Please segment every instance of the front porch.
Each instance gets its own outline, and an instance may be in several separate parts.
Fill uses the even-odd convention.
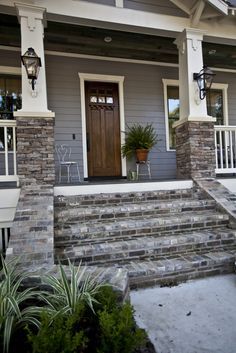
[[[0,151],[0,187],[14,186],[14,182],[18,187],[19,179],[17,172],[17,152],[16,148],[17,140],[17,135],[16,120],[0,120],[0,132],[2,137],[1,142],[2,143]],[[236,173],[236,126],[220,126],[216,125],[214,128],[215,169],[214,170],[217,177],[224,176],[228,178]],[[66,186],[68,190],[79,190],[79,186],[81,183],[82,190],[84,185],[89,184],[105,184],[109,183],[130,185],[130,192],[136,183],[132,183],[127,174],[131,169],[127,172],[126,167],[126,175],[121,179],[118,178],[114,179],[107,177],[106,179],[98,179],[93,182],[84,181],[84,177],[79,183],[77,174],[68,182],[67,170],[64,168],[60,184],[59,179],[59,166],[57,163],[56,154],[55,152],[56,166],[56,190]],[[176,180],[170,177],[163,180],[162,174],[154,171],[154,175],[150,181],[148,173],[135,182],[149,182],[149,183],[167,180]],[[151,171],[153,167],[155,169],[154,160],[157,158],[153,152],[150,157]],[[129,166],[136,174],[136,167],[134,162],[133,164]],[[35,156],[37,156],[37,152],[35,150]],[[79,168],[82,169],[80,164]]]

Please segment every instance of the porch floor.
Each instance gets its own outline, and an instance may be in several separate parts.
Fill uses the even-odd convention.
[[[74,195],[95,194],[106,193],[111,193],[134,192],[141,192],[159,190],[167,190],[182,189],[191,188],[193,184],[193,180],[179,180],[175,179],[169,180],[140,180],[130,181],[126,179],[118,179],[114,180],[87,181],[79,183],[69,184],[70,183],[62,184],[57,184],[54,188],[54,195],[56,196],[63,195],[67,196]]]

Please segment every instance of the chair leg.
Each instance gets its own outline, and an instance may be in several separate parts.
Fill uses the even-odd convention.
[[[150,162],[147,162],[148,173],[149,175],[149,179],[151,179],[151,173]]]
[[[59,183],[61,183],[61,164],[59,167]]]
[[[70,166],[69,165],[65,167],[67,167],[67,183],[71,182],[70,181]]]
[[[137,180],[139,180],[139,163],[136,163],[136,168]]]

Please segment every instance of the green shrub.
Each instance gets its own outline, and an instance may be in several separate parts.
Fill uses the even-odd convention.
[[[83,330],[80,329],[80,322],[83,315],[84,309],[83,305],[79,305],[75,311],[71,315],[64,314],[58,315],[51,323],[51,316],[46,312],[42,313],[41,320],[41,326],[37,334],[29,330],[28,339],[32,346],[32,353],[69,353],[84,352],[86,348],[88,340]]]
[[[98,310],[98,336],[99,334],[98,344],[96,352],[99,353],[131,353],[146,343],[146,334],[144,330],[137,328],[133,315],[134,311],[130,303],[126,302],[125,304],[118,303],[118,299],[117,295],[110,286],[102,289],[96,297],[101,306],[99,310],[99,305],[95,305]]]
[[[132,307],[129,303],[125,303],[122,307],[118,307],[114,309],[110,312],[106,310],[98,312],[99,320],[99,326],[101,338],[100,346],[97,351],[97,353],[132,353],[137,348],[144,344],[146,336],[144,331],[136,327],[135,322],[133,318],[133,311]]]

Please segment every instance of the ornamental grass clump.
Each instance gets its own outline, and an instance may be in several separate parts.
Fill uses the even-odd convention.
[[[93,312],[93,305],[96,301],[95,297],[98,292],[103,285],[104,287],[104,283],[98,281],[99,277],[99,273],[97,276],[93,276],[88,272],[86,267],[81,268],[81,264],[76,268],[68,259],[68,274],[60,263],[59,268],[59,278],[49,275],[44,277],[44,283],[49,286],[51,292],[49,296],[45,297],[45,300],[47,305],[46,310],[52,316],[52,320],[59,315],[72,314],[76,312],[79,303],[83,302],[90,307]]]
[[[12,336],[16,331],[27,325],[34,326],[38,329],[40,325],[39,316],[42,308],[35,306],[28,306],[27,303],[38,300],[42,293],[37,291],[32,288],[22,289],[23,282],[28,276],[26,272],[20,272],[16,270],[17,260],[6,263],[3,257],[1,255],[1,264],[2,268],[0,272],[0,343],[3,353],[8,352]]]

